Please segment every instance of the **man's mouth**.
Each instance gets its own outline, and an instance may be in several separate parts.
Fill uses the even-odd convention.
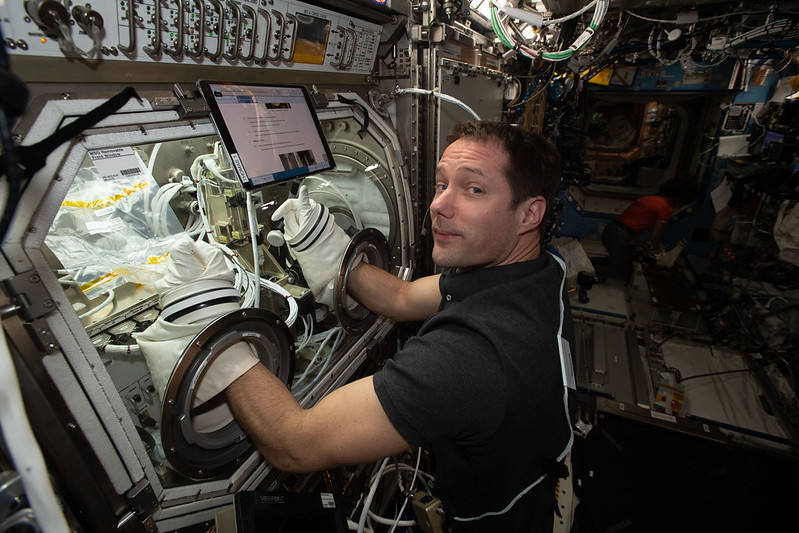
[[[433,232],[435,237],[441,239],[448,239],[453,238],[459,236],[457,233],[447,230],[440,228],[433,227]]]

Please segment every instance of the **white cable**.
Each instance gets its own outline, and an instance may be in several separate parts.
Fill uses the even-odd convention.
[[[285,322],[288,327],[293,326],[299,314],[299,309],[296,300],[290,292],[277,283],[271,281],[261,277],[260,282],[261,286],[279,295],[285,300],[289,309],[289,313]]]
[[[752,30],[730,40],[725,44],[724,49],[734,47],[745,42],[765,35],[767,36],[776,33],[781,33],[786,31],[791,23],[791,19],[779,19]]]
[[[154,146],[152,151],[149,157],[147,168],[151,176],[153,174],[153,170],[155,166],[156,158],[163,144],[162,142],[157,142]]]
[[[197,238],[198,242],[206,236],[210,242],[214,240],[214,236],[206,213],[205,204],[202,174],[203,161],[213,156],[209,154],[205,154],[195,158],[190,168],[191,178],[195,185],[198,205],[198,215],[200,218],[202,226],[205,231],[204,235],[201,231]]]
[[[152,216],[157,235],[162,237],[171,236],[168,227],[168,216],[170,208],[170,201],[179,193],[182,188],[182,183],[177,183],[169,183],[159,188],[153,201],[152,212]]]
[[[389,533],[393,533],[398,525],[405,527],[415,525],[415,521],[410,521],[411,523],[407,525],[408,520],[401,523],[400,519],[407,505],[409,498],[406,496],[394,522],[389,532]],[[409,486],[411,490],[414,486],[419,472],[419,468],[422,452],[421,446],[417,450],[417,460],[412,479]]]
[[[190,168],[191,177],[196,184],[201,178],[201,168],[206,160],[213,157],[213,154],[204,154],[195,158]]]
[[[208,159],[210,160],[205,161],[205,167],[218,179],[224,182],[229,183],[238,183],[238,181],[225,177],[221,172],[220,168],[217,162],[213,159]]]
[[[358,524],[353,521],[349,519],[347,519],[347,525],[349,530],[351,531],[355,531],[359,529],[359,528]],[[365,528],[361,530],[365,533],[373,533],[373,529]]]
[[[401,483],[401,476],[398,476],[398,482],[400,493],[404,495],[413,488],[418,478],[424,482],[427,493],[429,488],[424,480],[418,475],[426,476],[432,480],[432,476],[419,470],[419,466],[421,460],[422,448],[417,448],[417,458],[415,467],[402,463],[396,463],[385,466],[381,471],[374,474],[371,479],[371,487],[378,485],[383,477],[390,472],[401,470],[408,470],[414,472],[408,491],[404,490]],[[368,517],[378,523],[384,525],[393,525],[389,533],[393,532],[397,526],[406,527],[411,527],[417,524],[414,520],[400,520],[400,519],[410,498],[405,497],[402,505],[395,518],[391,519],[378,515],[368,508]]]
[[[198,209],[204,230],[204,233],[200,233],[197,238],[198,242],[207,237],[208,242],[212,243],[216,242],[216,237],[206,210],[205,203],[205,189],[204,189],[206,181],[197,179],[196,181],[198,204]]]
[[[197,190],[198,208],[198,212],[205,230],[205,234],[199,233],[197,239],[199,241],[206,237],[210,243],[217,239],[207,213],[205,202],[205,192],[204,185],[209,182],[203,178],[202,168],[205,168],[217,178],[226,182],[234,182],[221,174],[215,161],[221,157],[221,144],[218,140],[214,146],[213,153],[200,155],[193,162],[190,169],[192,181],[194,182]]]
[[[409,465],[404,463],[399,463],[395,465],[393,464],[387,466],[383,474],[396,470],[417,471],[417,476],[419,481],[426,485],[428,481],[432,483],[436,480],[433,475],[424,471],[420,470]]]
[[[79,319],[83,319],[88,317],[98,312],[111,304],[114,301],[115,295],[113,288],[106,293],[106,298],[100,306],[91,309],[85,313],[79,315]]]
[[[386,457],[382,462],[377,473],[375,480],[372,484],[369,492],[365,501],[364,500],[363,509],[358,524],[357,532],[360,533],[364,531],[365,522],[368,515],[368,511],[370,507],[379,483],[383,471],[390,458]]]
[[[162,227],[163,235],[169,235],[167,223],[167,217],[171,209],[170,203],[180,192],[182,188],[182,183],[170,183],[159,188],[160,198],[158,205],[157,216]]]
[[[78,282],[73,279],[69,279],[66,275],[65,277],[58,278],[59,283],[62,285],[77,287],[80,287],[81,283]]]
[[[255,281],[252,277],[251,274],[245,271],[239,266],[235,266],[234,269],[237,274],[237,288],[242,295],[243,299],[241,305],[242,308],[249,308],[254,306],[254,291]]]
[[[598,0],[592,19],[581,35],[570,45],[568,49],[560,52],[546,52],[541,55],[545,60],[554,61],[558,61],[570,58],[575,52],[580,50],[586,45],[602,22],[608,10],[609,0]]]
[[[296,381],[299,383],[303,382],[307,377],[312,368],[321,354],[324,348],[333,336],[343,332],[343,328],[340,326],[336,326],[325,333],[324,339],[317,349],[313,357],[309,362],[304,372]],[[338,337],[333,344],[327,357],[328,361],[332,356],[337,346],[339,338]],[[311,386],[309,385],[303,388],[307,389]],[[318,374],[321,374],[321,369]]]
[[[209,243],[214,247],[215,247],[221,250],[225,256],[227,263],[230,268],[235,270],[238,277],[235,285],[237,289],[241,290],[244,285],[240,273],[240,269],[244,270],[238,260],[238,254],[225,245],[216,241],[213,241]],[[248,285],[250,280],[247,279]]]
[[[607,13],[609,6],[609,0],[597,0],[586,6],[585,10],[591,6],[595,7],[591,22],[567,49],[554,52],[542,52],[529,47],[522,43],[516,42],[506,30],[498,14],[498,9],[495,4],[491,6],[492,26],[495,31],[500,33],[499,39],[507,46],[513,50],[518,50],[525,56],[533,59],[542,58],[547,61],[557,62],[571,58],[574,53],[584,48],[591,39]],[[581,11],[572,16],[578,16],[585,11]]]
[[[498,36],[503,43],[509,45],[509,48],[514,49],[515,41],[508,32],[503,22],[495,3],[491,6],[492,26],[499,35]],[[495,18],[497,23],[494,27],[493,20]]]
[[[0,334],[0,390],[0,427],[13,463],[22,480],[28,501],[42,530],[48,533],[69,533],[70,531],[50,481],[49,475],[38,443],[30,427],[10,351],[4,334]]]
[[[306,317],[301,317],[303,323],[304,329],[303,335],[301,339],[296,344],[295,351],[299,352],[301,350],[305,348],[309,343],[311,339],[311,335],[313,334],[313,319],[310,317]]]
[[[251,191],[246,191],[246,205],[251,239],[253,259],[253,279],[260,280],[259,246],[257,241],[258,233],[258,228],[254,208]],[[254,303],[253,307],[259,308],[260,304],[260,286],[258,286],[255,291]]]
[[[118,345],[108,344],[102,347],[102,351],[105,353],[124,354],[137,354],[141,352],[140,348],[138,344],[122,345]]]
[[[325,331],[314,333],[311,339],[312,344],[313,343],[317,343],[322,341],[328,335],[328,331],[326,329]]]
[[[225,177],[220,171],[218,162],[221,158],[221,142],[216,142],[212,153],[198,156],[194,161],[191,167],[192,178],[196,181],[200,178],[201,168],[199,167],[203,166],[213,174],[214,176],[222,181],[230,183],[238,183],[238,181]]]
[[[238,180],[228,178],[221,173],[219,162],[221,159],[221,145],[217,143],[214,154],[214,157],[204,160],[205,167],[214,174],[214,176],[224,182],[230,183],[234,183],[239,184]]]
[[[591,2],[576,12],[566,16],[556,19],[545,20],[542,25],[545,26],[556,24],[570,20],[577,17],[581,15],[589,10],[594,7],[598,0],[592,0]]]
[[[221,249],[225,255],[227,261],[235,268],[237,275],[236,288],[243,293],[244,299],[242,303],[242,307],[260,307],[260,286],[280,295],[286,302],[289,313],[285,321],[288,327],[292,327],[298,316],[298,305],[293,295],[278,284],[260,277],[260,263],[258,259],[257,224],[251,193],[246,192],[248,221],[252,239],[253,261],[253,272],[247,271],[238,259],[238,254],[234,253],[230,248],[217,241],[205,208],[205,187],[208,182],[201,178],[201,166],[215,172],[209,165],[219,154],[220,144],[216,143],[214,154],[205,154],[196,158],[191,167],[192,179],[196,185],[199,216],[209,243]],[[203,235],[201,232],[197,240],[202,240]],[[248,281],[245,287],[244,280]],[[239,272],[244,272],[243,277]]]
[[[677,24],[677,19],[670,19],[668,20],[651,18],[640,15],[628,10],[625,10],[628,14],[636,18],[649,22],[660,23],[673,24]]]
[[[258,286],[265,288],[279,295],[285,300],[289,310],[288,316],[285,321],[288,327],[292,327],[298,316],[298,305],[295,299],[288,290],[285,289],[277,283],[271,281],[263,278],[257,277],[254,273],[247,271],[238,259],[239,255],[225,245],[212,240],[211,245],[220,249],[224,254],[229,266],[235,271],[237,275],[235,285],[236,289],[243,293],[244,299],[242,303],[242,307],[255,307],[254,302],[255,302],[254,293],[258,291]],[[245,287],[245,279],[247,283]]]
[[[383,525],[391,525],[392,527],[390,531],[392,533],[398,524],[401,527],[411,527],[416,525],[416,520],[398,520],[401,514],[404,509],[408,499],[406,497],[401,510],[396,519],[389,519],[378,515],[369,509],[368,513],[369,517],[376,522]]]
[[[658,60],[658,62],[665,66],[669,66],[679,61],[684,65],[691,66],[691,63],[696,64],[690,57],[694,50],[697,44],[696,38],[691,38],[690,46],[680,51],[675,59],[671,60],[663,59],[660,52],[662,39],[663,30],[661,29],[657,38],[656,47],[653,51],[652,45],[654,38],[654,34],[658,28],[654,26],[651,31],[648,40],[648,46],[650,54]]]
[[[480,121],[481,119],[479,115],[465,103],[456,98],[437,91],[415,88],[405,88],[403,89],[398,89],[394,94],[416,94],[431,95],[442,100],[455,104],[461,107],[474,117],[476,120]]]
[[[186,225],[185,232],[189,235],[193,237],[198,235],[202,235],[204,229],[204,225],[202,219],[199,215],[190,212],[190,215]]]

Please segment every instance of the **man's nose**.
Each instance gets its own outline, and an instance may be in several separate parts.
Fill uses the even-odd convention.
[[[441,215],[447,217],[451,215],[452,209],[452,203],[449,192],[449,188],[438,192],[431,202],[430,207],[431,214],[436,215]]]

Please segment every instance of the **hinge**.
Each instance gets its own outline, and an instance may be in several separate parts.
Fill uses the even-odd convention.
[[[184,90],[177,82],[174,86],[174,93],[177,95],[178,113],[181,119],[205,117],[209,116],[210,110],[205,100],[198,90]]]
[[[145,527],[147,531],[156,531],[150,527],[154,526],[152,515],[159,504],[152,487],[146,478],[142,478],[134,487],[127,492],[126,496],[131,509],[137,518]]]
[[[34,271],[30,271],[2,281],[8,294],[19,313],[26,321],[32,321],[48,314],[58,307],[43,284],[39,275]]]

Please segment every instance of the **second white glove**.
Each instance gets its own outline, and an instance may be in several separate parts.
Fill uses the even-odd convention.
[[[336,300],[335,289],[336,280],[341,259],[350,241],[350,237],[337,224],[327,208],[311,199],[305,186],[300,186],[297,199],[289,199],[280,206],[271,217],[274,222],[283,218],[285,239],[291,252],[299,262],[306,280],[317,301],[330,307],[335,307]]]

